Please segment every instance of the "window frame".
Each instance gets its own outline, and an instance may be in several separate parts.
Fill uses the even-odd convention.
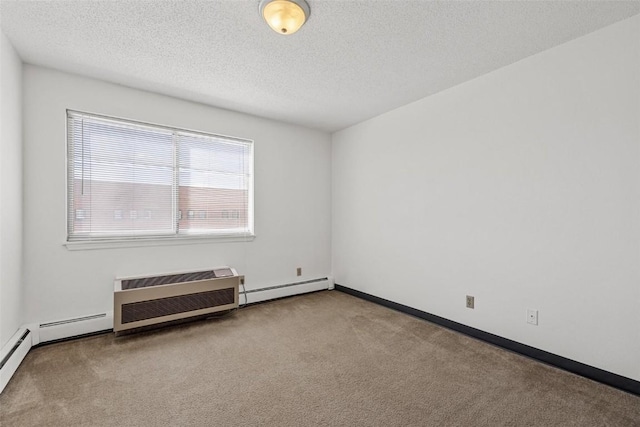
[[[63,244],[70,250],[118,247],[156,246],[161,245],[239,241],[250,241],[255,238],[254,217],[254,140],[183,128],[83,111],[68,109],[65,112],[65,202],[66,240]],[[179,174],[180,162],[177,154],[179,150],[176,140],[178,134],[194,135],[227,140],[244,144],[248,147],[248,174],[249,172],[247,203],[247,224],[246,231],[238,232],[229,232],[222,228],[220,232],[202,231],[180,233],[179,227],[175,226],[175,232],[170,234],[146,234],[144,232],[134,235],[119,234],[94,236],[89,235],[85,236],[72,234],[72,224],[76,219],[71,220],[69,215],[75,215],[75,211],[70,205],[70,199],[73,186],[70,182],[70,164],[72,153],[72,139],[69,132],[69,118],[75,115],[82,116],[120,123],[153,128],[172,132],[174,140],[172,166],[175,174]],[[177,202],[180,186],[179,181],[174,181],[175,188],[171,191],[175,194],[171,207],[176,223],[179,219],[180,208]],[[126,215],[123,210],[122,219]]]

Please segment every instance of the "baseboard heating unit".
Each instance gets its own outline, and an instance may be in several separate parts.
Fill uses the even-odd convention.
[[[235,269],[228,267],[222,267],[211,270],[140,277],[117,278],[114,283],[114,299],[113,330],[117,333],[164,323],[201,316],[238,307],[239,286],[243,276],[238,275]]]
[[[19,329],[1,350],[0,353],[0,394],[3,390],[32,346],[31,333],[29,329]]]
[[[241,294],[241,304],[251,304],[274,299],[323,290],[330,290],[334,288],[333,277],[324,277],[321,278],[306,280],[290,283],[280,284],[258,288],[244,290]]]

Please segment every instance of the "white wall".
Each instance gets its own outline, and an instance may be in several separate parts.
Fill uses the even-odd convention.
[[[22,298],[23,294],[22,281],[22,132],[22,100],[22,63],[6,36],[0,31],[0,349],[23,323]]]
[[[303,267],[303,279],[330,275],[330,172],[331,150],[330,136],[325,133],[176,99],[38,67],[26,65],[24,71],[24,251],[27,322],[47,321],[104,312],[112,309],[113,277],[168,272],[228,265],[235,267],[246,276],[248,289],[296,281],[296,267]],[[72,251],[63,246],[66,238],[66,183],[65,178],[66,108],[251,139],[255,140],[255,227],[257,236],[253,242],[217,243]]]
[[[640,381],[640,16],[636,16],[486,75],[333,134],[333,269],[336,283],[397,302]],[[526,324],[526,308],[539,309],[539,327]],[[464,308],[466,294],[475,296],[476,310]]]

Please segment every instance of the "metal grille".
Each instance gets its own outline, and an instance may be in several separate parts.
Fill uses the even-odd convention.
[[[235,295],[234,288],[223,289],[177,296],[124,304],[122,306],[122,324],[186,312],[225,305],[235,303]]]
[[[187,273],[150,277],[125,280],[122,281],[122,290],[124,290],[154,286],[185,282],[201,280],[213,279],[221,276],[216,276],[216,270],[211,270],[209,271],[193,272]]]

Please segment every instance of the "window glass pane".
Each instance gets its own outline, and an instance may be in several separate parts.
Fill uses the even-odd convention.
[[[186,213],[179,222],[180,233],[245,233],[250,232],[249,199],[251,179],[250,168],[251,147],[248,143],[207,136],[180,134],[178,138],[179,150],[179,209]],[[236,212],[231,216],[229,212]]]

